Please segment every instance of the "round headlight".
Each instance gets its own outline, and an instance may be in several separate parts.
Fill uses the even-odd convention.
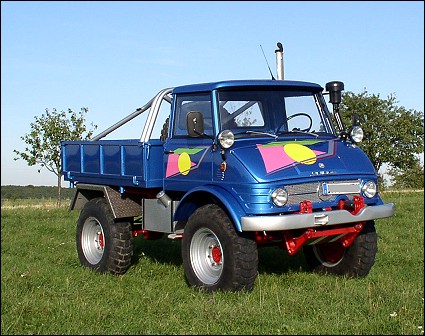
[[[281,188],[277,188],[272,192],[271,197],[272,201],[275,205],[280,207],[285,205],[288,199],[288,195],[285,189]]]
[[[350,135],[351,139],[356,143],[360,143],[363,139],[364,135],[364,133],[361,127],[359,126],[354,126],[351,128]]]
[[[375,196],[377,192],[377,185],[372,181],[367,181],[362,187],[362,192],[367,198],[371,198]]]
[[[234,143],[234,134],[229,130],[225,130],[221,132],[220,132],[218,136],[218,140],[220,145],[223,149],[227,149],[231,147]]]

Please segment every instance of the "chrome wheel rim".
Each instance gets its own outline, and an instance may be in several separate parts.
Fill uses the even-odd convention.
[[[190,258],[193,271],[201,282],[207,285],[212,285],[218,282],[221,276],[223,269],[224,259],[223,250],[220,242],[216,235],[210,230],[206,228],[200,228],[193,236],[190,246]]]
[[[100,262],[104,253],[105,244],[104,237],[104,233],[102,227],[97,219],[93,217],[88,217],[84,224],[81,236],[81,246],[85,257],[89,263],[94,265]]]

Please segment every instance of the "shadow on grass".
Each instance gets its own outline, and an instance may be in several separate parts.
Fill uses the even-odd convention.
[[[178,266],[182,264],[181,251],[181,239],[172,240],[168,238],[165,234],[161,239],[153,240],[147,240],[141,236],[134,238],[134,251],[132,259],[132,263],[135,265],[137,264],[142,256],[147,257],[155,261],[159,262]]]
[[[169,240],[165,234],[161,239],[155,240],[146,240],[141,236],[134,238],[134,252],[132,262],[134,265],[138,264],[141,257],[146,257],[158,262],[168,264],[179,266],[182,265],[181,248],[181,239]],[[284,274],[290,271],[296,271],[309,272],[302,251],[299,251],[296,255],[290,256],[287,251],[276,246],[271,246],[269,247],[263,247],[258,249],[259,264],[258,267],[259,273],[268,274]]]
[[[269,247],[265,247],[258,249],[259,259],[259,264],[258,268],[260,275],[261,273],[268,274],[276,274],[278,275],[285,274],[291,271],[297,271],[306,272],[310,273],[306,263],[304,255],[302,250],[294,255],[289,255],[285,249],[280,248],[276,246]]]

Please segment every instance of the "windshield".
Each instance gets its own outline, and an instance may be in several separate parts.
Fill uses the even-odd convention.
[[[329,113],[323,98],[320,93],[308,91],[266,90],[259,89],[253,90],[248,90],[244,89],[243,91],[220,91],[218,95],[220,114],[220,125],[222,130],[229,129],[235,134],[269,134],[273,136],[289,133],[311,133],[317,135],[323,133],[335,135],[335,131],[332,125]]]

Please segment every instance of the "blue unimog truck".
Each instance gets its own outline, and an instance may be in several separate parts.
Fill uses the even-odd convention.
[[[283,79],[283,51],[280,47],[276,52],[278,80],[233,80],[181,86],[162,90],[145,105],[89,141],[62,141],[62,173],[75,189],[75,197],[71,200],[70,209],[81,210],[76,230],[76,243],[79,259],[82,264],[96,271],[123,275],[131,265],[134,237],[141,235],[147,239],[182,239],[181,248],[184,272],[189,285],[211,292],[218,290],[251,290],[258,275],[258,247],[278,245],[292,255],[302,250],[311,271],[350,276],[366,276],[374,263],[378,247],[374,220],[393,216],[393,203],[385,204],[379,195],[377,174],[369,159],[358,145],[364,135],[355,117],[349,127],[344,126],[339,110],[344,83],[336,81],[325,84],[326,93],[319,84]],[[101,139],[142,113],[148,113],[140,138],[120,140]],[[330,112],[325,99],[326,95],[333,107]]]

